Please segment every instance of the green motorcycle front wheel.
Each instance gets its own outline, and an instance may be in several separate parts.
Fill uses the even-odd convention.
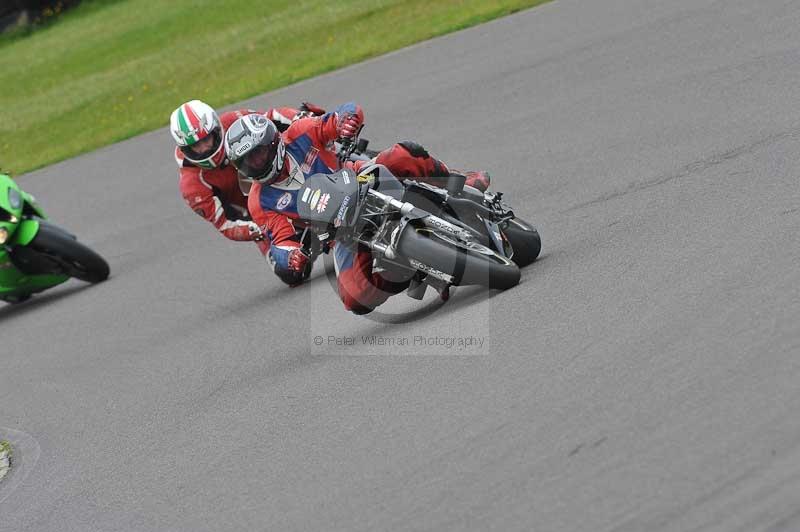
[[[40,254],[45,256],[54,264],[54,271],[49,273],[61,273],[80,280],[91,283],[98,283],[107,279],[110,272],[108,263],[102,257],[92,250],[79,242],[71,235],[57,227],[48,223],[40,222],[40,229],[28,247]]]

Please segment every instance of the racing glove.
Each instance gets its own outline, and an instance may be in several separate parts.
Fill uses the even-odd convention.
[[[308,262],[309,258],[306,254],[304,254],[300,248],[297,248],[292,250],[289,254],[288,259],[288,263],[289,269],[295,272],[303,272]]]
[[[250,240],[255,241],[262,241],[265,239],[265,235],[261,229],[256,223],[252,222],[247,222],[247,229],[249,232]]]
[[[340,140],[351,142],[357,137],[364,123],[364,116],[362,108],[360,106],[356,106],[356,112],[343,113],[338,116],[337,129],[337,134]]]

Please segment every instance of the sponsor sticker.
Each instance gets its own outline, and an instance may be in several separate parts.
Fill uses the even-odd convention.
[[[334,226],[338,227],[340,226],[347,211],[348,206],[351,198],[351,196],[346,196],[343,200],[336,217],[334,221]]]
[[[312,146],[307,153],[303,163],[301,166],[301,171],[307,174],[311,172],[311,169],[314,163],[317,158],[319,152],[318,148]]]
[[[310,201],[309,206],[312,210],[316,208],[318,202],[320,197],[321,191],[320,189],[317,189],[313,194]]]
[[[308,203],[308,200],[311,195],[311,189],[307,188],[303,191],[302,202],[307,203]]]
[[[452,275],[441,272],[441,271],[426,265],[410,257],[409,262],[411,266],[421,271],[429,274],[448,283],[452,283],[454,279]]]
[[[245,142],[240,144],[235,148],[234,152],[237,157],[240,156],[245,153],[251,148],[252,148],[252,143],[248,142]]]
[[[345,184],[350,184],[351,180],[350,179],[349,173],[348,175],[347,171],[342,171],[342,176]]]
[[[291,203],[292,197],[291,193],[286,192],[279,198],[276,204],[276,209],[281,210],[285,209]]]
[[[316,212],[320,213],[324,212],[327,207],[329,199],[330,199],[330,194],[326,193],[320,197],[319,202],[316,208]]]

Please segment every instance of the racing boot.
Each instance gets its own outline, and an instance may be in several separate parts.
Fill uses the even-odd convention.
[[[485,171],[471,171],[451,170],[451,175],[462,175],[466,177],[465,185],[475,188],[481,192],[485,192],[489,187],[491,178],[489,173]]]
[[[301,113],[305,113],[309,116],[321,116],[325,114],[326,110],[319,106],[309,102],[302,102],[300,108]]]

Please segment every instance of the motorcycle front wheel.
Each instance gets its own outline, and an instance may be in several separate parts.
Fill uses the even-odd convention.
[[[518,284],[521,276],[520,270],[516,264],[485,246],[476,242],[462,242],[426,227],[416,227],[408,226],[400,237],[397,246],[399,254],[408,259],[413,259],[432,269],[453,276],[452,284],[457,286],[468,285],[478,285],[493,289],[505,290]]]
[[[91,249],[77,241],[69,234],[57,227],[45,222],[40,222],[39,230],[28,246],[40,254],[45,255],[54,263],[59,273],[90,283],[98,283],[107,279],[110,272],[108,263],[98,254]]]

